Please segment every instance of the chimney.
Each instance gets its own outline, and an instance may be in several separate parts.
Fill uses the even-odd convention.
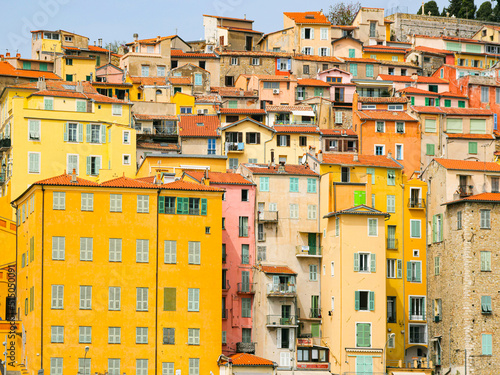
[[[94,41],[94,46],[96,46],[96,41]]]
[[[10,57],[10,52],[7,52],[6,55],[6,57]]]
[[[134,41],[137,41],[138,39],[138,34],[136,33],[134,33],[133,36]]]
[[[102,48],[102,38],[98,38],[98,46]]]
[[[84,89],[83,91],[83,85],[81,81],[78,81],[76,85],[75,91],[81,93],[83,93]]]
[[[16,58],[21,58],[21,54],[19,53],[17,53],[16,56]]]
[[[39,77],[37,83],[37,89],[40,91],[46,90],[46,86],[45,77],[41,76],[43,77]]]
[[[353,157],[353,161],[355,162],[359,162],[359,159],[358,154],[354,154]]]
[[[77,180],[76,169],[73,169],[73,171],[71,175],[71,181],[72,183],[76,183],[78,182]]]

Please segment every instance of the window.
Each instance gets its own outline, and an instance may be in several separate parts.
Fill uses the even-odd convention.
[[[383,132],[381,133],[385,132],[385,122],[381,121],[377,121],[376,124],[376,132]]]
[[[120,375],[120,359],[108,359],[108,375]]]
[[[147,375],[148,371],[148,359],[136,359],[136,375]]]
[[[459,133],[463,133],[463,124],[462,119],[447,118],[446,123],[446,132],[449,133],[455,134]]]
[[[110,212],[122,212],[122,195],[120,194],[110,194]]]
[[[260,58],[251,58],[251,65],[256,65],[254,66],[260,65]]]
[[[250,201],[249,200],[249,190],[247,189],[242,189],[241,192],[241,201],[246,202]]]
[[[309,65],[303,65],[303,74],[304,74],[308,75],[309,73]]]
[[[433,144],[426,144],[426,155],[430,156],[434,156],[435,154],[435,145]]]
[[[477,154],[477,149],[478,145],[477,142],[468,142],[468,153],[471,154]]]
[[[145,239],[137,239],[136,242],[136,262],[139,263],[148,263],[149,261],[149,240]]]
[[[370,236],[374,237],[378,236],[378,219],[374,218],[369,218],[368,221],[368,236]]]
[[[387,212],[390,213],[395,213],[396,211],[395,204],[396,206],[395,199],[395,195],[387,195],[386,200],[387,198]]]
[[[425,297],[414,297],[410,296],[410,320],[425,320]]]
[[[140,213],[149,213],[149,196],[145,195],[137,195],[137,212]]]
[[[111,311],[119,311],[121,308],[121,287],[109,287],[109,294],[108,309]]]
[[[289,147],[290,145],[290,135],[278,135],[277,138],[277,146],[280,147]]]
[[[403,160],[404,156],[404,152],[403,145],[401,144],[396,144],[396,160]]]
[[[238,58],[236,57],[231,57],[230,60],[230,65],[238,65]]]
[[[40,120],[28,120],[29,132],[28,131],[29,140],[38,141],[40,140],[40,134],[41,130],[40,127],[41,123]]]
[[[50,374],[53,375],[62,375],[63,373],[63,358],[57,358],[54,357],[50,358]]]
[[[440,274],[440,258],[441,257],[437,256],[435,257],[434,258],[434,275],[436,276]]]
[[[356,347],[370,347],[371,345],[371,323],[356,323]]]
[[[491,296],[481,296],[481,313],[486,314],[491,314],[492,312],[492,301]]]
[[[200,261],[201,243],[196,241],[189,241],[188,244],[188,264],[195,264],[200,265]]]
[[[309,281],[318,281],[317,269],[317,265],[309,265]]]
[[[79,329],[79,343],[91,343],[92,327],[88,326],[80,326]]]
[[[409,343],[412,344],[424,344],[427,342],[426,333],[426,326],[424,325],[410,324],[409,327]]]
[[[340,218],[337,216],[335,219],[335,236],[337,236],[337,238],[340,234]]]
[[[489,101],[489,87],[485,86],[482,86],[481,89],[481,102],[484,103],[488,103]]]
[[[109,241],[109,261],[112,262],[121,262],[122,260],[122,239],[110,238]]]
[[[249,249],[249,245],[247,244],[242,244],[241,247],[241,263],[244,264],[250,264],[250,258]]]
[[[366,77],[370,77],[373,78],[374,76],[374,72],[373,65],[371,64],[367,64],[366,67]]]
[[[28,152],[28,173],[36,173],[36,174],[40,173],[40,152]]]
[[[437,131],[436,124],[436,120],[434,119],[425,119],[425,132],[435,132]]]
[[[251,329],[249,328],[242,328],[242,342],[245,343],[251,343]]]
[[[480,209],[480,228],[483,229],[491,229],[490,212],[490,210],[486,210],[482,209],[481,211]]]
[[[136,311],[148,311],[148,288],[144,288],[138,287],[140,288],[136,288]]]
[[[329,56],[329,48],[325,47],[320,47],[319,50],[319,56]],[[324,70],[326,70],[325,68]]]
[[[130,131],[123,131],[123,144],[130,144]]]
[[[289,192],[299,192],[299,179],[297,178],[290,178],[289,182],[290,182],[289,186],[290,188]]]
[[[341,182],[350,182],[350,168],[348,167],[341,167]]]
[[[238,168],[239,162],[238,158],[230,158],[228,159],[229,169],[236,169]]]
[[[357,272],[375,272],[376,270],[376,256],[375,254],[367,253],[354,253],[354,271]]]
[[[396,297],[392,296],[388,296],[387,299],[387,322],[390,323],[396,323],[397,321],[396,308]]]
[[[51,326],[51,343],[63,343],[64,341],[64,327],[62,326]]]
[[[81,210],[84,211],[93,211],[93,193],[82,193],[81,196]]]
[[[385,146],[383,145],[375,145],[374,147],[374,151],[375,155],[385,155]]]
[[[266,246],[257,246],[257,260],[260,261],[266,261]]]
[[[482,355],[487,355],[491,356],[492,354],[492,334],[482,334]]]
[[[56,236],[52,237],[52,260],[64,260],[65,258],[65,237],[54,237]]]
[[[269,177],[260,177],[259,179],[259,183],[260,191],[264,191],[268,192],[269,190]]]
[[[191,114],[192,112],[192,107],[180,107],[180,113],[183,114]]]
[[[239,219],[239,237],[248,237],[249,234],[248,233],[249,229],[248,224],[248,217],[244,217],[240,216]]]
[[[141,68],[141,76],[144,77],[148,77],[149,75],[149,66],[147,65],[142,65]]]
[[[370,291],[355,291],[355,310],[358,311],[374,311],[374,292]]]
[[[408,262],[407,263],[407,281],[412,282],[419,282],[419,284],[422,280],[421,262],[419,261],[410,261]]]
[[[481,251],[480,254],[480,265],[481,271],[491,271],[491,251]]]
[[[198,358],[189,358],[189,371],[188,375],[199,375],[200,359]]]
[[[396,278],[397,260],[395,259],[387,259],[387,278]]]
[[[197,288],[189,288],[188,291],[188,311],[199,311],[199,289]]]
[[[315,205],[308,205],[308,212],[307,210],[308,215],[308,219],[312,220],[316,220],[317,218],[317,206]]]
[[[311,47],[303,47],[302,49],[302,53],[305,55],[312,55],[313,53],[313,48]]]
[[[203,82],[202,74],[198,73],[195,73],[194,76],[194,85],[197,86],[202,86]]]
[[[299,209],[298,204],[291,204],[289,205],[290,211],[290,218],[293,219],[298,219],[299,217]]]
[[[405,133],[405,123],[403,122],[396,122],[396,132],[401,134]]]
[[[91,301],[92,299],[92,286],[80,286],[80,309],[85,309],[90,310],[92,307]]]
[[[410,220],[410,237],[413,238],[421,238],[421,220]]]
[[[320,31],[320,39],[323,40],[328,40],[328,28],[321,28]]]
[[[307,192],[310,193],[316,193],[317,191],[317,186],[316,179],[310,178],[308,178],[307,181]]]
[[[51,307],[53,309],[63,309],[64,303],[64,286],[62,285],[52,285]]]
[[[112,107],[112,115],[115,116],[122,116],[122,105],[118,104],[113,104]]]
[[[254,132],[247,132],[246,135],[246,143],[249,144],[260,144],[260,133]]]
[[[89,238],[84,237],[80,238],[80,260],[83,261],[92,261],[93,259],[93,238]]]
[[[242,298],[241,301],[241,317],[246,318],[250,318],[251,316],[251,298]]]
[[[491,192],[494,193],[498,193],[500,190],[500,178],[496,177],[491,177]]]
[[[162,374],[160,375],[174,375],[174,362],[163,362],[162,365]]]
[[[196,328],[188,328],[188,345],[200,345],[200,329]]]
[[[121,327],[108,327],[108,344],[120,344],[121,342]]]

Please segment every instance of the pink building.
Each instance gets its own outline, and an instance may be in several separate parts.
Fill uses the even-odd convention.
[[[437,93],[413,87],[408,87],[398,91],[399,96],[407,96],[410,100],[410,104],[414,106],[429,106],[457,108],[468,108],[468,97],[464,95],[446,92]]]
[[[96,74],[95,81],[99,82],[118,83],[124,83],[125,79],[124,71],[118,67],[109,63],[96,68]]]
[[[186,171],[186,175],[199,182],[204,182],[225,190],[222,208],[223,277],[222,298],[222,338],[223,342],[222,351],[226,356],[237,353],[255,353],[255,344],[252,339],[254,287],[252,267],[255,263],[255,197],[256,188],[254,183],[239,174],[201,171]]]
[[[235,83],[235,87],[248,91],[258,91],[260,101],[272,105],[291,105],[295,104],[295,96],[297,85],[297,78],[292,75],[253,75],[241,74],[237,79]]]
[[[318,73],[318,79],[330,84],[330,99],[335,103],[352,103],[353,96],[356,89],[355,84],[351,82],[352,78],[352,74],[340,69],[336,68],[332,68]]]
[[[431,77],[419,76],[415,74],[411,76],[399,76],[393,75],[379,74],[377,80],[380,80],[393,82],[394,88],[397,91],[410,86],[429,91],[439,93],[445,92],[449,91],[449,83],[442,79],[435,77]]]

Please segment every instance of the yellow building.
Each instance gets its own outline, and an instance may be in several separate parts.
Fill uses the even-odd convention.
[[[135,130],[130,127],[130,103],[100,95],[87,82],[77,83],[52,81],[40,82],[7,87],[0,96],[0,130],[5,146],[0,149],[3,176],[0,203],[0,216],[12,217],[11,201],[19,196],[25,188],[35,181],[75,169],[78,175],[96,181],[124,175],[133,177],[136,171]]]
[[[208,155],[198,154],[194,155],[182,154],[153,154],[145,156],[144,160],[142,160],[139,166],[136,177],[141,178],[147,177],[158,173],[170,175],[178,177],[182,176],[184,170],[203,170],[207,169],[213,172],[226,172],[227,156],[221,155]]]
[[[19,223],[17,234],[18,292],[18,305],[25,344],[21,349],[20,361],[27,366],[27,374],[33,375],[43,368],[49,375],[76,373],[87,375],[96,373],[118,375],[123,373],[148,374],[206,374],[217,371],[217,359],[221,349],[222,217],[222,190],[208,186],[184,181],[137,180],[121,177],[98,184],[72,175],[65,174],[34,183],[15,201]],[[182,229],[189,228],[189,235]]]
[[[363,46],[363,58],[369,58],[377,60],[390,61],[400,62],[404,62],[407,49],[405,48],[397,47],[382,45],[371,45],[367,46]]]
[[[172,97],[171,98],[171,102],[176,104],[176,115],[183,114],[192,114],[194,113],[195,101],[195,97],[191,95],[186,94],[179,92],[178,92]]]
[[[55,59],[55,72],[66,81],[71,81],[75,82],[80,81],[88,81],[95,80],[96,72],[95,73],[96,65],[96,58],[94,57],[71,55],[63,55]]]

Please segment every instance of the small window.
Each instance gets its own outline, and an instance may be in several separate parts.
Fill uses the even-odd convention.
[[[242,189],[241,192],[241,201],[246,202],[250,201],[249,200],[249,190],[247,189]]]
[[[130,131],[123,131],[123,144],[130,144]]]
[[[124,154],[123,157],[123,165],[129,165],[131,164],[130,155],[126,154]]]
[[[484,210],[480,210],[480,228],[483,229],[491,229],[490,210],[488,210],[482,209]]]

